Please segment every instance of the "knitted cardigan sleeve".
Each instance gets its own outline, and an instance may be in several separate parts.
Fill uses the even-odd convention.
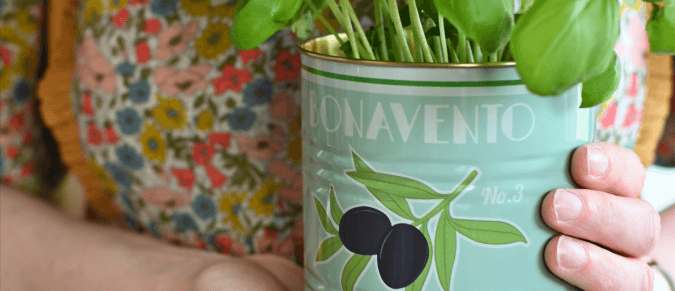
[[[104,218],[109,219],[117,217],[119,212],[114,206],[110,198],[105,191],[93,168],[85,158],[78,135],[78,130],[70,100],[71,79],[75,70],[75,59],[74,52],[77,27],[75,16],[77,0],[52,0],[49,4],[47,32],[48,37],[47,42],[48,63],[45,74],[38,86],[38,97],[41,102],[40,111],[45,123],[52,131],[59,145],[60,153],[64,163],[79,179],[85,189],[88,204]]]

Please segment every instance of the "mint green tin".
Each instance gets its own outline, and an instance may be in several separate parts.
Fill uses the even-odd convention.
[[[544,225],[540,217],[540,204],[544,195],[553,189],[574,187],[568,166],[573,149],[592,141],[595,123],[594,111],[579,108],[581,87],[577,86],[557,97],[539,97],[528,92],[512,63],[496,64],[490,66],[406,64],[350,60],[326,55],[337,53],[334,38],[329,36],[302,44],[302,121],[306,290],[513,290],[574,290],[571,286],[558,279],[548,271],[543,258],[544,245],[555,233]]]

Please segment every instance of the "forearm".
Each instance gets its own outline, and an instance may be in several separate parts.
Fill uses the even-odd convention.
[[[662,268],[672,276],[675,276],[675,206],[673,206],[661,213],[661,231],[659,240],[651,256],[657,260]]]
[[[180,249],[149,238],[139,236],[132,233],[78,221],[67,217],[49,205],[10,188],[0,186],[0,289],[5,290],[158,290],[170,290],[177,286],[160,286],[166,282],[191,281],[205,264],[205,258],[211,258],[203,251]]]

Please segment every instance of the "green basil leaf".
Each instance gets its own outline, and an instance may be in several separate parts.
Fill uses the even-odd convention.
[[[616,54],[614,54],[614,66],[610,66],[606,71],[584,82],[582,86],[582,99],[581,108],[588,108],[596,106],[602,103],[610,98],[618,88],[621,76],[621,64],[620,60]]]
[[[317,253],[316,262],[323,261],[328,259],[334,255],[343,245],[339,237],[333,236],[323,241],[320,246]]]
[[[619,6],[617,0],[536,0],[526,14],[520,17],[514,29],[510,44],[511,53],[516,63],[516,67],[527,88],[533,93],[544,96],[551,95],[558,95],[604,71],[611,65],[613,50],[619,35]]]
[[[348,172],[347,174],[355,180],[370,188],[376,189],[396,196],[400,196],[409,199],[441,199],[446,197],[446,195],[442,195],[437,193],[429,187],[418,181],[408,178],[374,172]]]
[[[507,44],[514,25],[513,9],[508,7],[505,1],[485,0],[434,0],[435,6],[440,14],[456,27],[458,31],[464,33],[469,38],[478,42],[483,50],[489,54],[495,52]]]
[[[359,172],[373,172],[373,170],[368,167],[361,159],[356,153],[352,152],[353,163],[356,171]]]
[[[295,20],[291,26],[291,29],[296,36],[300,39],[304,39],[308,38],[311,34],[313,30],[313,26],[314,16],[311,11],[308,11],[302,15],[299,19]]]
[[[357,280],[361,275],[371,258],[371,256],[365,256],[357,254],[354,254],[349,260],[345,266],[342,273],[341,280],[342,291],[353,291],[355,284]]]
[[[433,252],[434,248],[432,246],[427,227],[426,223],[421,226],[420,230],[424,236],[427,241],[427,245],[428,245],[430,250],[428,256],[427,262],[425,267],[422,272],[416,280],[410,285],[406,287],[405,291],[421,291],[427,278],[429,271],[431,265]]]
[[[513,226],[507,223],[498,221],[485,221],[471,220],[449,219],[448,221],[454,226],[459,233],[472,240],[479,243],[494,245],[501,245],[519,242],[527,243],[527,241],[522,233]]]
[[[326,231],[327,232],[334,235],[338,235],[338,231],[335,228],[330,220],[329,220],[324,207],[319,200],[315,197],[314,198],[314,199],[316,207],[321,223],[323,227]]]
[[[405,198],[399,196],[391,195],[387,193],[380,191],[376,189],[368,188],[368,191],[372,193],[375,198],[379,201],[388,209],[399,216],[406,219],[413,220],[415,219]]]
[[[334,222],[339,225],[342,217],[343,216],[343,212],[338,203],[335,196],[335,192],[333,187],[331,187],[330,194],[330,205],[331,203],[330,209],[331,215],[333,219]]]
[[[235,8],[235,14],[232,27],[230,31],[230,39],[235,48],[242,50],[254,49],[279,30],[288,27],[292,24],[293,18],[301,7],[303,0],[248,0],[239,5]]]
[[[650,45],[651,52],[655,54],[675,54],[675,1],[671,1],[664,9],[655,4],[650,19],[647,24],[647,29]]]
[[[456,255],[456,230],[450,222],[450,218],[447,209],[442,211],[436,231],[435,244],[434,246],[435,250],[435,260],[439,281],[444,290],[448,291],[449,290],[453,267]]]

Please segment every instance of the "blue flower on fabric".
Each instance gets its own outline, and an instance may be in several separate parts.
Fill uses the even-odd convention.
[[[148,227],[153,235],[154,236],[157,238],[161,238],[161,235],[157,227],[157,226],[154,221],[152,223],[151,221]]]
[[[132,213],[136,213],[137,212],[131,201],[129,197],[129,193],[128,192],[124,192],[120,194],[122,202],[124,206],[127,210],[128,211]]]
[[[192,218],[189,214],[181,213],[177,213],[172,215],[172,218],[177,228],[181,231],[197,231],[198,229],[196,224]]]
[[[17,102],[22,102],[26,100],[30,97],[32,93],[32,89],[30,85],[23,81],[21,81],[15,86],[13,94]]]
[[[0,0],[0,11],[2,11],[2,10],[6,4],[4,0]]]
[[[1,153],[0,154],[0,175],[1,177],[4,173],[5,172],[4,159]]]
[[[138,170],[143,167],[144,163],[142,156],[137,153],[132,147],[127,144],[122,145],[116,148],[116,153],[118,158],[122,164],[132,170]]]
[[[131,101],[137,104],[146,102],[148,99],[150,91],[150,86],[147,80],[143,79],[137,82],[130,85],[128,94]]]
[[[110,163],[106,163],[104,167],[109,173],[112,178],[118,183],[118,185],[125,187],[123,188],[128,188],[131,186],[132,182],[131,178],[129,176],[124,170],[124,169],[116,164]]]
[[[216,206],[213,201],[213,200],[204,195],[200,195],[192,202],[192,207],[195,213],[203,220],[207,220],[215,217],[216,213]]]
[[[151,3],[151,11],[155,14],[159,15],[160,16],[168,16],[172,14],[176,11],[177,7],[177,0],[153,0]]]
[[[125,215],[125,220],[129,228],[134,231],[138,233],[142,233],[143,229],[142,228],[137,221],[133,218],[131,216]]]
[[[116,112],[117,122],[120,128],[121,132],[125,134],[130,135],[137,133],[140,129],[141,123],[141,119],[137,112],[130,108],[126,108]]]
[[[133,75],[133,74],[135,70],[135,66],[130,63],[127,61],[125,61],[125,62],[117,66],[116,71],[121,75],[126,76]]]
[[[273,83],[266,78],[260,78],[253,82],[248,84],[248,86],[244,89],[243,94],[244,95],[243,99],[244,103],[250,106],[260,105],[267,104],[270,102],[273,92]]]
[[[246,130],[250,129],[256,119],[256,113],[246,108],[238,108],[231,113],[228,118],[228,123],[232,130]]]

